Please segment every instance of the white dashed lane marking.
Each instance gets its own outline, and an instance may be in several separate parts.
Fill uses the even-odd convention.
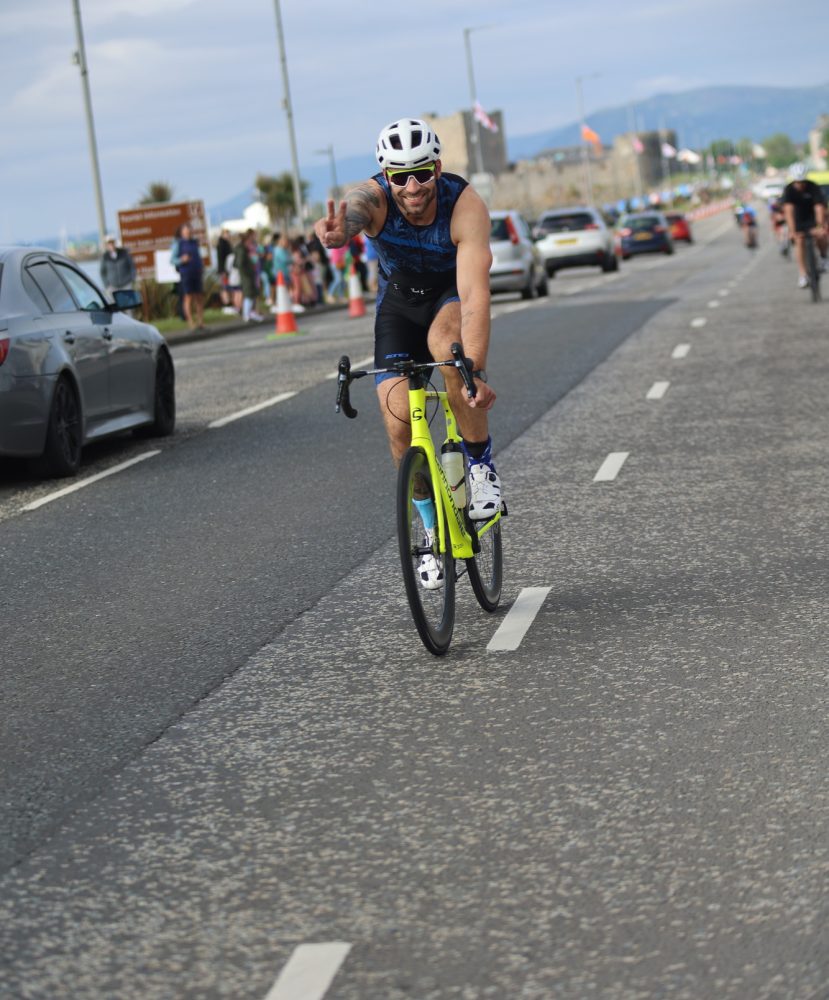
[[[682,359],[686,357],[690,351],[691,345],[686,343],[676,345],[671,355],[672,359]]]
[[[279,395],[237,412],[216,420],[208,424],[209,429],[219,428],[244,417],[273,406],[296,395],[296,392],[287,392]]]
[[[629,456],[629,452],[614,452],[609,454],[602,464],[594,477],[594,482],[607,482],[615,480],[624,463]]]
[[[670,384],[670,381],[656,381],[647,392],[646,399],[651,400],[658,400],[663,398]]]
[[[294,951],[274,984],[266,995],[265,1000],[320,1000],[328,989],[351,948],[350,943],[338,942],[299,945]]]
[[[707,319],[703,317],[697,317],[692,320],[690,324],[691,328],[701,328],[705,326],[707,322]]]
[[[90,485],[124,470],[138,463],[162,453],[159,449],[138,456],[64,488],[23,506],[21,510],[25,512],[35,510],[53,501],[78,491]]]
[[[517,649],[538,613],[551,588],[546,586],[541,588],[523,588],[516,600],[487,646],[487,651],[491,652],[502,651],[513,651]]]

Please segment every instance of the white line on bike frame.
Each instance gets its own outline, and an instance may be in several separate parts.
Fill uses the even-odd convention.
[[[370,356],[360,361],[351,363],[351,367],[354,369],[361,369],[373,365],[374,361],[374,356]],[[330,380],[338,378],[339,372],[335,371],[325,377]]]
[[[304,944],[297,946],[272,987],[266,995],[265,1000],[321,1000],[351,948],[351,944],[343,942],[328,942],[330,943]]]
[[[77,491],[103,479],[122,471],[138,463],[162,453],[159,449],[138,456],[64,488],[30,503],[20,509],[25,512],[33,511],[46,504]]]
[[[651,400],[657,400],[663,398],[670,384],[670,381],[656,381],[647,392],[646,399]]]
[[[676,346],[671,355],[672,359],[682,359],[686,357],[691,349],[691,344],[684,343]]]
[[[707,319],[703,317],[698,317],[691,320],[690,326],[693,328],[701,328],[705,326],[707,322]]]
[[[594,477],[594,482],[607,482],[615,480],[615,479],[629,455],[629,452],[614,452],[609,454],[602,464]]]
[[[294,391],[278,395],[253,406],[216,420],[208,424],[209,429],[219,428],[244,417],[275,405],[296,395]]]
[[[487,646],[487,652],[506,651],[512,651],[517,649],[538,613],[552,587],[542,588],[524,588],[521,592]]]

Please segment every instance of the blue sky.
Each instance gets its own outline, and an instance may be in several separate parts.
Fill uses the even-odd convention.
[[[470,103],[462,30],[479,27],[471,36],[478,96],[485,108],[502,108],[508,135],[524,134],[567,124],[577,117],[575,78],[582,75],[586,112],[663,93],[719,84],[814,85],[829,81],[824,28],[827,24],[823,0],[805,0],[787,14],[777,0],[583,0],[577,3],[545,0],[406,0],[404,4],[282,0],[281,8],[300,165],[329,162],[317,151],[332,144],[337,160],[371,151],[379,128],[398,116],[454,112]],[[166,180],[181,198],[202,198],[209,207],[243,191],[259,172],[276,173],[291,168],[273,0],[80,0],[108,227],[114,228],[116,210],[132,206],[151,180]],[[80,77],[70,57],[76,47],[71,0],[4,0],[0,6],[0,86],[4,108],[4,147],[0,167],[0,242],[30,241],[58,234],[94,231],[97,225]]]

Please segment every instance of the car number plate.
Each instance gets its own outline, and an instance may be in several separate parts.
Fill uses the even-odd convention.
[[[650,232],[637,232],[634,237],[635,240],[647,240],[652,238],[653,234]]]
[[[572,245],[577,243],[577,238],[566,238],[562,239],[556,239],[556,245]]]

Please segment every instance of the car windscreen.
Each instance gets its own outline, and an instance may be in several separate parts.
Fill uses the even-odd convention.
[[[624,226],[634,231],[646,231],[651,230],[660,224],[660,219],[656,216],[639,216],[627,218],[624,222]]]
[[[596,220],[588,213],[572,213],[570,214],[553,216],[541,219],[536,226],[536,231],[539,236],[553,233],[579,231],[584,230],[589,226],[596,228]]]
[[[507,226],[506,218],[491,218],[490,241],[506,241],[510,239],[510,235]]]

